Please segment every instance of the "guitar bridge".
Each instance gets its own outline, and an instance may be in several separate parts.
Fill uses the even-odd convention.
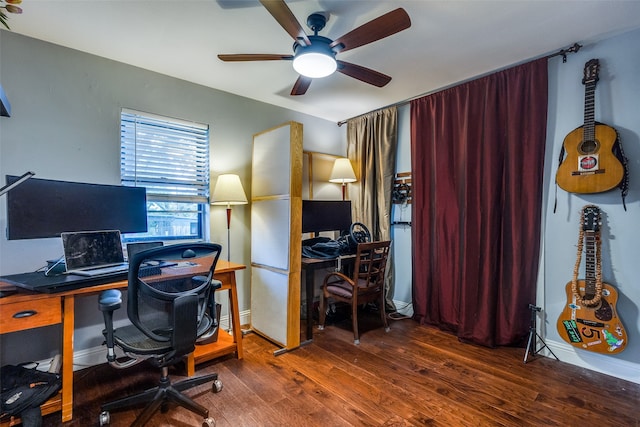
[[[605,173],[605,169],[597,169],[599,170],[591,171],[572,171],[571,174],[573,176],[589,175],[600,174]]]

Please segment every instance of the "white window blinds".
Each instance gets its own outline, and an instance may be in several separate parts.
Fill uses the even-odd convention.
[[[121,114],[121,180],[123,185],[147,187],[147,201],[163,201],[209,203],[209,126],[201,124],[124,109]]]

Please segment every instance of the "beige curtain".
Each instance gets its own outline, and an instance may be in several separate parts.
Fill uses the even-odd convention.
[[[373,240],[391,240],[391,213],[392,203],[391,198],[395,173],[397,146],[397,108],[393,106],[347,121],[347,156],[354,166],[357,182],[350,186],[350,200],[352,201],[353,221],[363,223],[370,230]],[[393,263],[390,259],[388,263],[386,286],[386,309],[392,311],[396,310],[393,301],[394,290],[393,277]]]

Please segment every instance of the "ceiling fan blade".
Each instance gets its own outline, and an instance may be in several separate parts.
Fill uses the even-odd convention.
[[[366,23],[333,41],[330,46],[336,48],[340,51],[345,51],[376,41],[394,34],[410,27],[411,21],[409,16],[404,9],[399,8]]]
[[[280,60],[293,60],[293,55],[273,54],[220,54],[217,55],[220,60],[229,62],[246,61],[257,61]]]
[[[311,43],[303,28],[286,4],[283,0],[260,0],[261,3],[291,37],[303,46],[309,46]]]
[[[389,83],[393,79],[389,76],[371,69],[354,64],[342,61],[337,61],[337,71],[364,82],[378,87],[382,87]]]
[[[312,81],[312,78],[300,75],[295,83],[293,87],[290,95],[304,95],[309,87]]]

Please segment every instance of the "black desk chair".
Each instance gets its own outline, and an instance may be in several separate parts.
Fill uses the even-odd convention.
[[[213,340],[217,335],[218,326],[214,291],[221,286],[220,282],[213,279],[214,271],[221,249],[220,244],[201,243],[171,245],[139,252],[129,260],[127,313],[131,324],[113,329],[113,312],[121,306],[121,293],[117,290],[102,291],[99,300],[99,308],[103,312],[106,327],[103,332],[108,350],[107,360],[113,367],[126,368],[145,360],[160,368],[161,374],[159,385],[152,389],[102,405],[99,421],[101,426],[110,424],[110,411],[148,404],[131,426],[143,426],[159,408],[165,413],[172,402],[204,417],[203,426],[214,426],[215,422],[209,415],[208,409],[182,394],[185,390],[213,380],[212,392],[218,392],[223,388],[217,374],[190,378],[172,385],[168,376],[168,367],[181,361],[195,349],[196,342]],[[124,351],[126,358],[116,358],[115,345]]]
[[[351,307],[351,314],[354,339],[354,344],[359,344],[358,315],[358,307],[369,302],[377,302],[382,321],[387,333],[389,329],[385,309],[385,272],[391,241],[375,241],[377,242],[358,243],[353,270],[351,277],[339,272],[328,273],[323,282],[320,306],[319,330],[324,329],[329,297],[335,301],[348,303]]]

